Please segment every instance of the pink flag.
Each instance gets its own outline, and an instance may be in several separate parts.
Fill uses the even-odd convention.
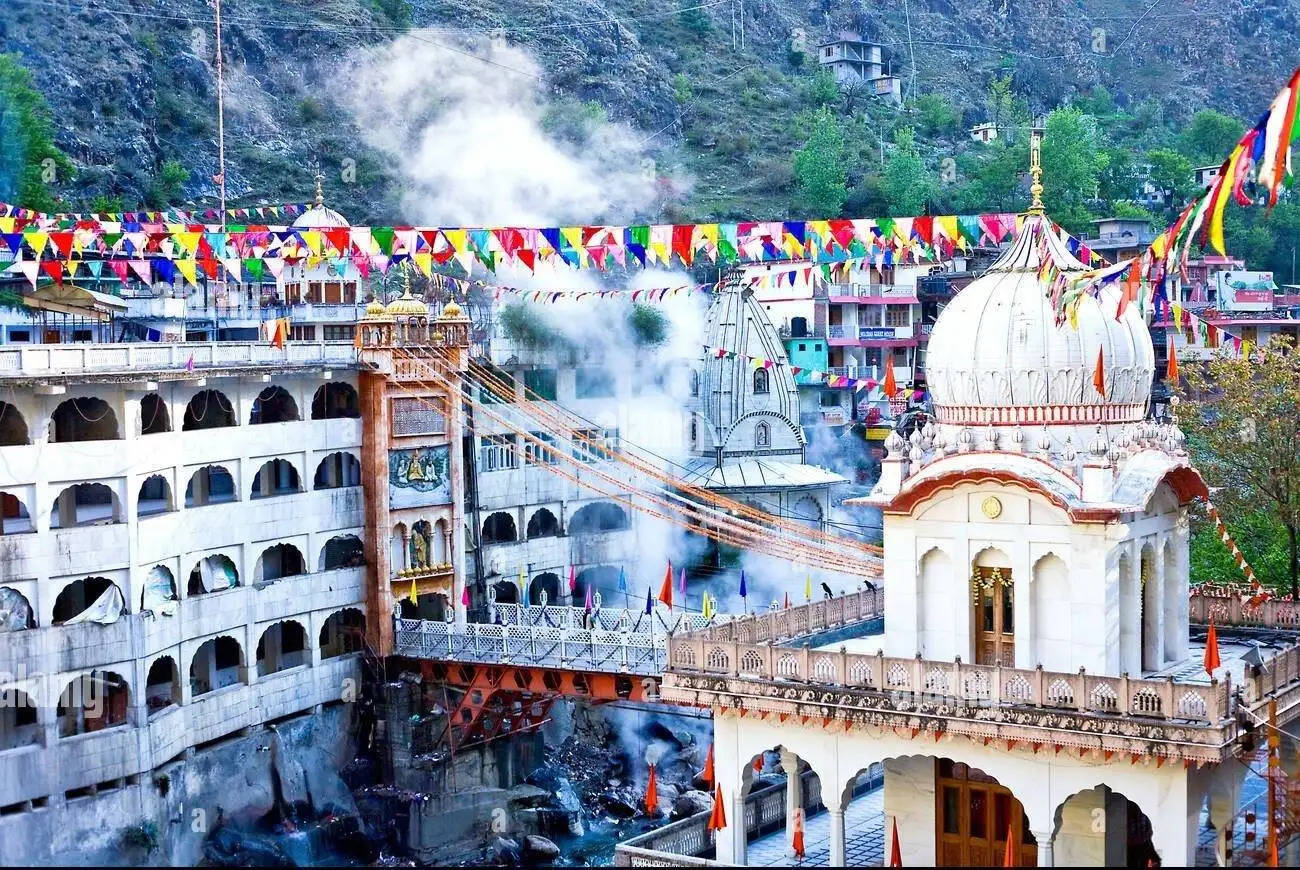
[[[571,594],[576,592],[576,575],[574,566],[571,564],[568,579],[568,586]]]
[[[584,611],[589,612],[593,611],[593,595],[592,588],[589,584],[585,589]]]
[[[463,589],[461,600],[462,605],[466,607],[470,606],[471,599],[468,584]]]
[[[191,353],[188,358],[184,369],[188,372],[193,372],[195,368],[195,364],[193,354]]]
[[[686,574],[685,569],[683,566],[680,570],[678,587],[678,591],[684,596],[686,592]]]

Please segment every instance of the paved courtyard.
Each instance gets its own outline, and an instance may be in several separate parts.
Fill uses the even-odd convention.
[[[846,864],[850,866],[882,866],[884,857],[884,845],[883,786],[854,798],[845,812]],[[796,866],[828,866],[829,860],[830,815],[826,812],[821,812],[807,819],[805,830],[805,858]],[[747,866],[789,866],[797,864],[787,853],[786,832],[782,828],[748,844],[747,850]]]

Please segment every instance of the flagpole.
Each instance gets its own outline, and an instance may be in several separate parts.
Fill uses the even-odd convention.
[[[215,22],[216,44],[215,63],[216,83],[218,140],[218,166],[220,217],[223,232],[226,225],[226,185],[224,151],[224,88],[221,9],[221,0],[215,0]]]

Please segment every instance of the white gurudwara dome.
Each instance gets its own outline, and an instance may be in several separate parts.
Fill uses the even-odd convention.
[[[1084,433],[1094,433],[1099,423],[1107,429],[1141,421],[1145,418],[1154,369],[1154,354],[1150,335],[1136,303],[1116,317],[1121,293],[1114,284],[1102,288],[1098,299],[1085,293],[1078,305],[1076,325],[1057,323],[1052,303],[1038,274],[1046,258],[1061,272],[1083,272],[1087,267],[1071,254],[1046,216],[1031,212],[1014,244],[985,273],[960,292],[938,317],[929,344],[926,373],[938,423],[945,427],[1049,427],[1058,443],[1071,433],[1077,446],[1084,446]],[[1094,379],[1099,349],[1104,361],[1105,396],[1096,391]]]
[[[315,200],[312,207],[303,212],[293,224],[294,228],[305,228],[309,229],[346,227],[350,226],[348,220],[338,212],[325,206],[322,183],[324,177],[318,174],[316,180]]]

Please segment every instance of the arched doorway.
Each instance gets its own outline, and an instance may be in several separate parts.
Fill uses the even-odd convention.
[[[528,603],[532,605],[541,605],[541,593],[546,592],[547,604],[556,605],[560,603],[560,579],[558,575],[552,572],[545,572],[534,578],[529,587]]]
[[[1010,667],[1015,667],[1015,593],[1009,557],[1000,550],[989,548],[977,554],[972,570],[970,583],[972,607],[972,632],[975,664],[988,665],[1000,664]]]
[[[1027,867],[1037,866],[1037,845],[1022,805],[1007,788],[982,772],[963,763],[941,758],[935,761],[936,809],[936,866],[1001,866],[1006,852],[1008,836],[1015,847],[1016,866]]]
[[[1057,809],[1054,817],[1053,858],[1056,866],[1132,867],[1137,868],[1160,866],[1160,859],[1153,845],[1151,822],[1136,803],[1104,784],[1070,795]]]

